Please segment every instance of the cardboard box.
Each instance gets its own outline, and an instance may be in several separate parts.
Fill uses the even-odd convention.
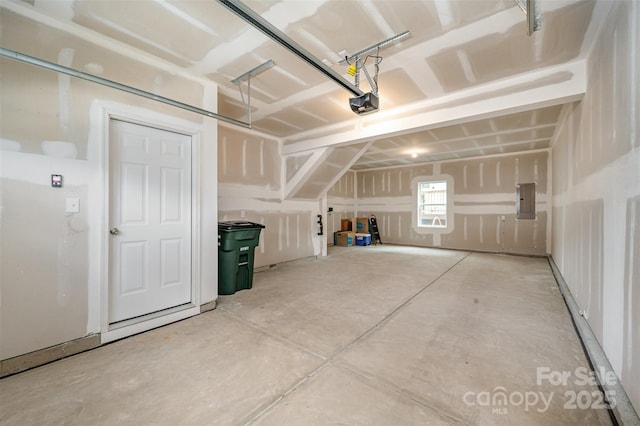
[[[348,231],[340,231],[334,233],[334,245],[339,246],[353,246],[355,243],[355,233]]]
[[[341,231],[352,231],[352,224],[351,219],[341,219]]]
[[[368,233],[369,229],[368,218],[364,217],[357,217],[353,219],[354,227],[353,226],[353,231],[359,233]]]
[[[356,243],[354,243],[358,246],[366,246],[371,244],[371,235],[368,233],[356,233],[355,235],[356,239]]]

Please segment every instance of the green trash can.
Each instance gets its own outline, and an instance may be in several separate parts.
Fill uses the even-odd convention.
[[[254,257],[255,248],[259,245],[260,230],[266,227],[262,224],[245,221],[227,221],[218,223],[218,295],[230,295],[240,290],[252,288]]]

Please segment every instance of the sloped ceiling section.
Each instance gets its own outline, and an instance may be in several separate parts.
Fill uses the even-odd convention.
[[[285,190],[285,198],[294,199],[309,199],[314,200],[319,198],[330,189],[365,151],[369,147],[370,143],[361,143],[342,147],[326,148],[317,151],[307,158],[305,163],[299,168],[297,172],[287,183]]]

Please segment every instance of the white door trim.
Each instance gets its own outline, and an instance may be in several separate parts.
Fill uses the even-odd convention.
[[[102,181],[102,218],[99,237],[100,253],[100,328],[102,344],[168,324],[200,313],[200,293],[201,285],[200,266],[201,262],[200,219],[200,156],[201,130],[199,124],[141,108],[115,103],[99,103],[98,107],[99,113],[94,116],[101,131],[101,145],[99,151]],[[108,236],[110,209],[109,143],[110,134],[109,125],[111,119],[115,119],[141,125],[183,134],[192,137],[192,165],[191,169],[192,193],[191,259],[192,295],[191,303],[167,310],[162,315],[154,314],[116,325],[109,324],[109,248],[109,240]]]

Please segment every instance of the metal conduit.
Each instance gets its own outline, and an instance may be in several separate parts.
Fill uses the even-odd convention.
[[[166,104],[182,109],[232,124],[247,128],[251,128],[252,124],[224,116],[216,113],[171,99],[116,82],[51,62],[2,47],[0,47],[0,56],[37,66],[50,70],[65,74],[109,87],[142,97]]]
[[[288,37],[281,31],[245,5],[241,1],[235,0],[217,0],[219,2],[255,28],[262,32],[274,41],[282,46],[338,84],[356,96],[364,95],[364,92],[352,84],[335,71],[330,68],[297,43]]]

